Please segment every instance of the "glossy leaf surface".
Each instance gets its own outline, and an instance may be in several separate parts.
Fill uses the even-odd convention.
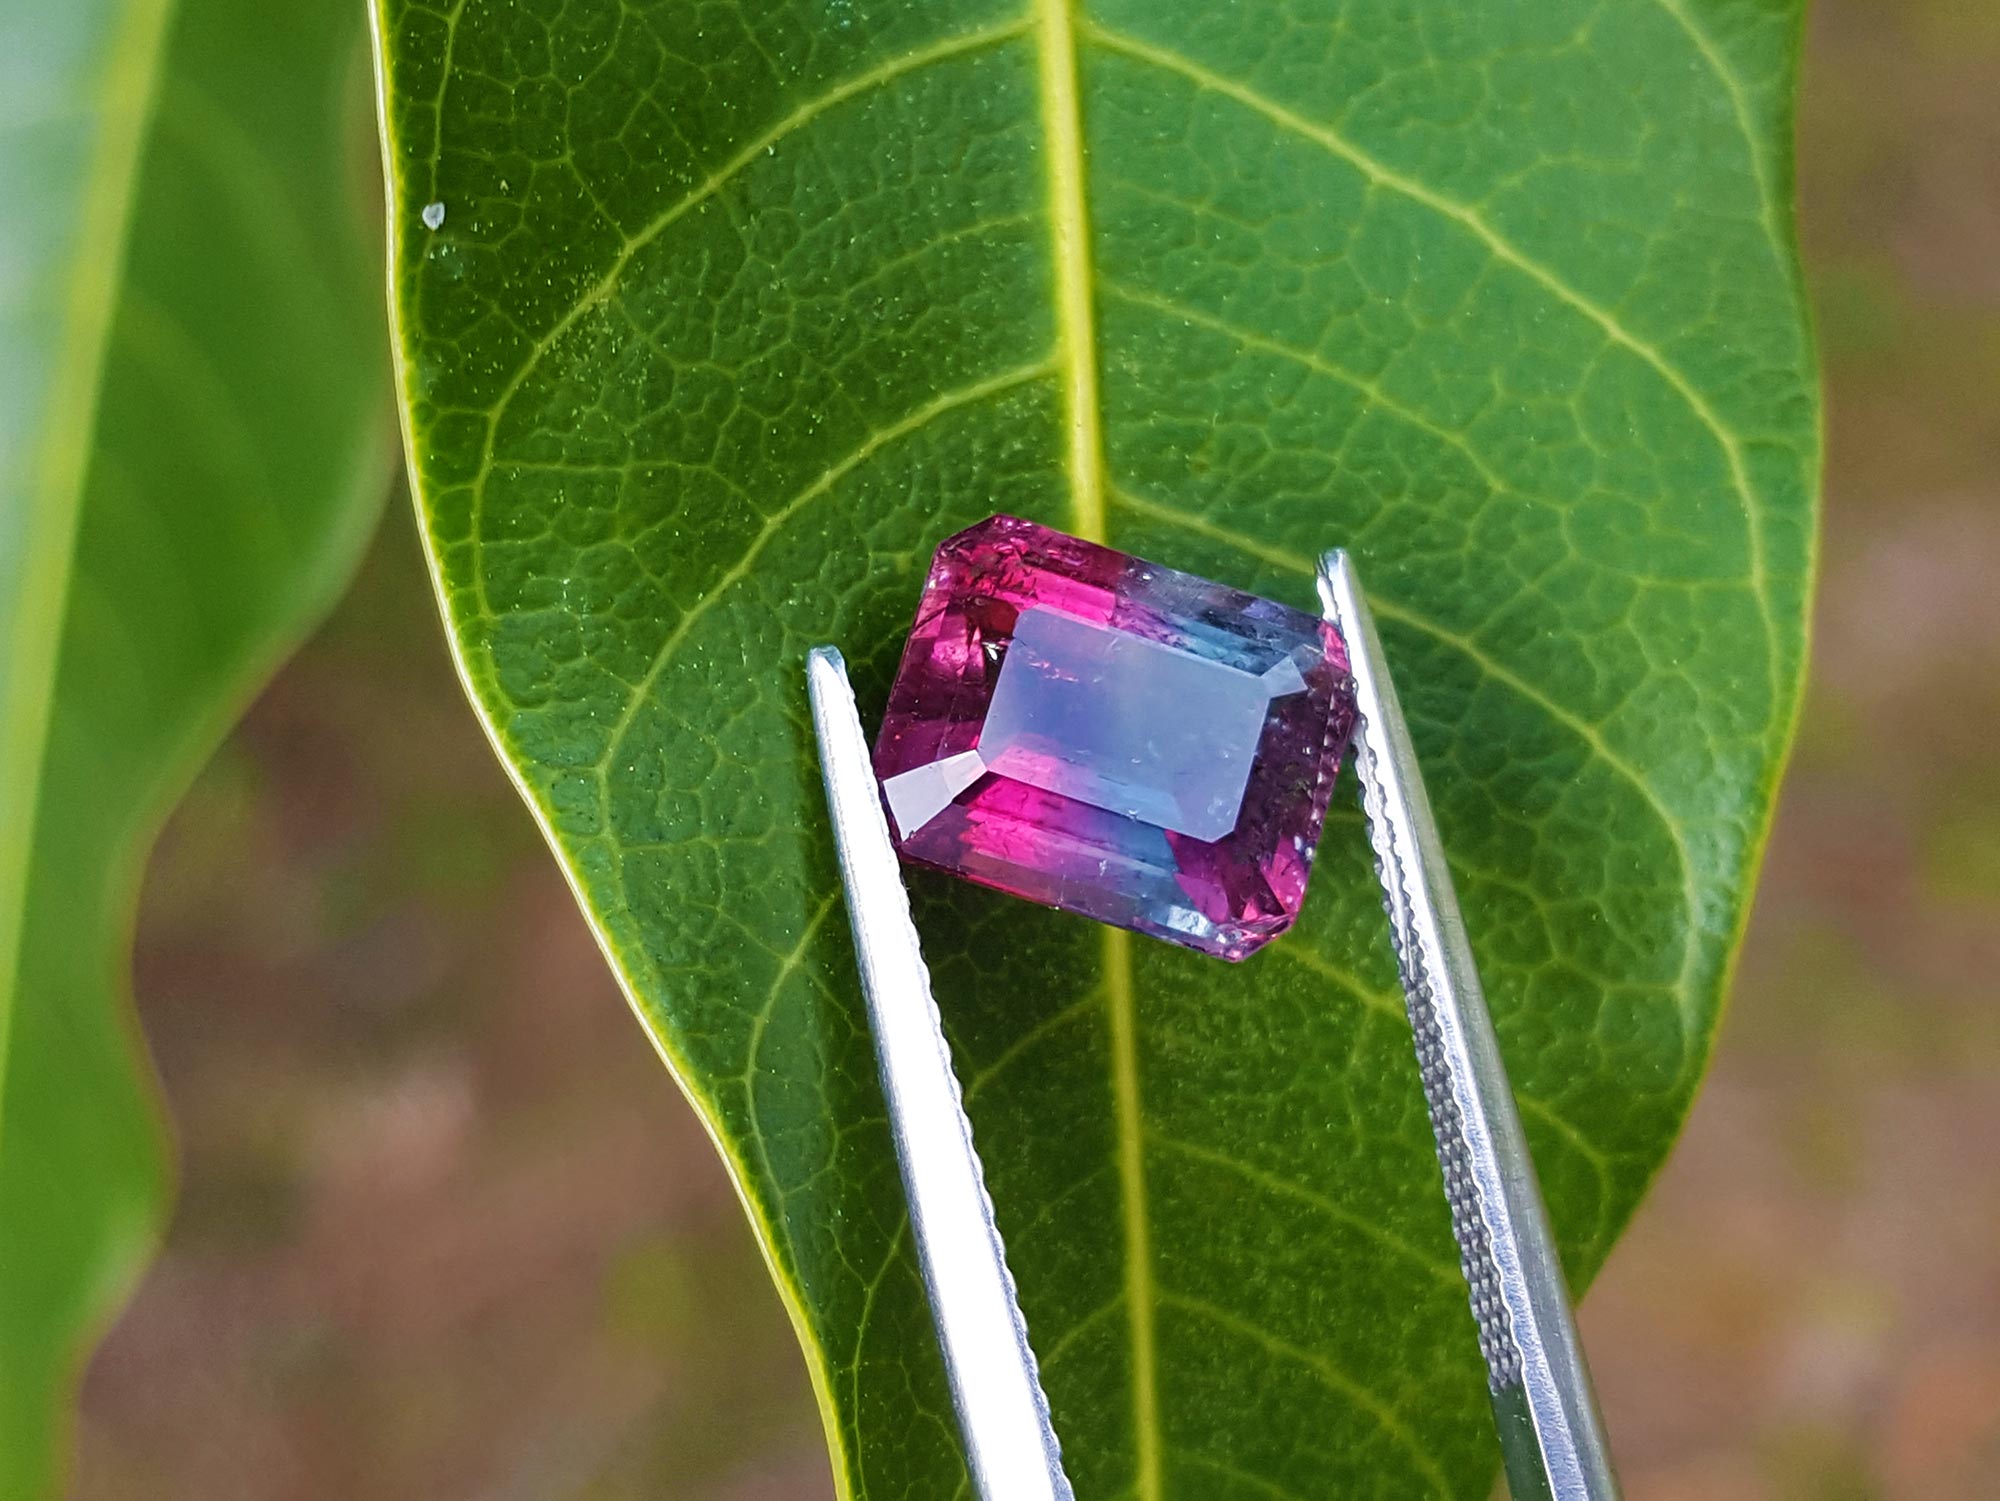
[[[0,10],[0,567],[0,1498],[42,1497],[55,1489],[66,1408],[88,1337],[109,1318],[151,1246],[164,1204],[162,1132],[127,1009],[125,971],[140,865],[161,816],[263,676],[340,590],[385,489],[378,314],[365,235],[366,155],[354,148],[363,77],[362,18],[339,0],[271,6],[248,0],[68,0]]]
[[[1005,510],[1305,606],[1319,549],[1356,551],[1398,672],[1570,1269],[1587,1280],[1658,1166],[1702,1072],[1798,695],[1812,540],[1818,421],[1789,223],[1788,117],[1798,14],[1790,4],[1697,0],[1005,3],[417,3],[381,0],[395,300],[412,465],[451,631],[479,709],[568,870],[642,1021],[717,1134],[798,1321],[848,1494],[933,1501],[965,1490],[882,1119],[804,716],[803,652],[837,642],[875,714],[935,542]],[[1300,928],[1239,969],[917,874],[921,922],[1073,1478],[1085,1499],[1486,1495],[1495,1460],[1481,1374],[1359,819],[1340,797]]]

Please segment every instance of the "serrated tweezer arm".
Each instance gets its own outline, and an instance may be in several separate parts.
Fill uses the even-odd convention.
[[[1354,761],[1413,1028],[1420,1073],[1485,1364],[1507,1480],[1515,1501],[1614,1501],[1618,1490],[1549,1223],[1409,734],[1353,564],[1343,551],[1332,551],[1321,559],[1318,582],[1325,613],[1347,643],[1358,701]]]
[[[808,682],[820,758],[890,1126],[903,1177],[918,1256],[973,1480],[981,1501],[1073,1501],[1031,1347],[934,999],[845,665],[836,649],[821,646],[808,654]]]

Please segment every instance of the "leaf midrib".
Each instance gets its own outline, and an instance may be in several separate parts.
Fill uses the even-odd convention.
[[[1042,122],[1047,148],[1052,267],[1057,301],[1057,330],[1064,381],[1072,532],[1091,541],[1108,542],[1094,296],[1073,0],[1036,0],[1034,34],[1038,51]],[[1129,932],[1105,927],[1102,954],[1124,1266],[1131,1367],[1136,1501],[1158,1501],[1162,1494],[1161,1438],[1156,1380],[1155,1307],[1144,1163],[1144,1124],[1138,1059],[1136,1011]]]

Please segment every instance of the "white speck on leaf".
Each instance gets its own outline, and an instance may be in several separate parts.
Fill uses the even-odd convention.
[[[440,229],[445,219],[445,204],[440,200],[426,205],[421,212],[422,221],[428,229],[435,231]]]

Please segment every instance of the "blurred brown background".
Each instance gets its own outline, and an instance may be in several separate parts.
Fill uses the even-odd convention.
[[[272,687],[195,788],[156,856],[140,921],[137,994],[179,1130],[185,1177],[166,1252],[88,1373],[74,1495],[86,1501],[403,1501],[743,1501],[831,1496],[817,1420],[785,1319],[709,1145],[630,1020],[553,867],[480,737],[446,660],[405,506],[395,506],[353,597]],[[1816,673],[1756,919],[1710,1083],[1679,1149],[1585,1310],[1586,1330],[1631,1501],[2000,1497],[2000,654],[2000,7],[1991,0],[1820,0],[1808,45],[1800,165],[1805,240],[1829,385],[1826,527]]]

